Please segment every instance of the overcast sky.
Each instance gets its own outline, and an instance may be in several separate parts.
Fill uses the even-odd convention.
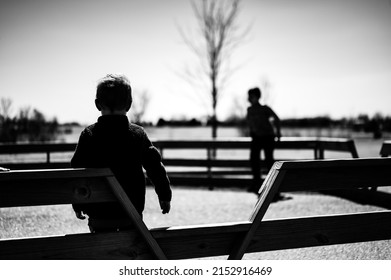
[[[135,92],[147,91],[151,99],[146,117],[154,122],[160,117],[203,117],[209,110],[197,99],[196,92],[202,90],[193,88],[177,74],[183,72],[185,67],[194,63],[194,56],[178,34],[178,24],[189,32],[195,32],[194,18],[190,2],[185,0],[94,1],[14,0],[1,2],[0,13],[0,97],[12,98],[14,113],[20,108],[30,106],[41,111],[48,117],[57,117],[60,122],[77,121],[83,123],[94,122],[99,115],[93,104],[97,80],[108,73],[123,73],[129,77]],[[355,116],[360,113],[372,115],[377,112],[391,116],[391,6],[389,0],[337,0],[327,1],[305,0],[243,0],[240,20],[243,26],[252,25],[247,40],[232,56],[232,66],[240,65],[239,70],[231,77],[218,106],[218,116],[223,119],[231,113],[238,103],[246,106],[246,93],[249,88],[262,85],[266,79],[269,84],[267,102],[282,118],[327,115],[332,117]]]

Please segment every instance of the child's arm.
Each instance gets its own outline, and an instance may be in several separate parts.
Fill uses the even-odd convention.
[[[75,168],[80,167],[87,167],[86,162],[88,158],[88,145],[89,147],[87,133],[83,131],[80,136],[75,152],[71,160],[71,167]],[[72,204],[73,209],[77,218],[81,220],[87,219],[83,212],[82,208],[83,204]]]
[[[79,140],[77,144],[76,149],[73,156],[71,160],[71,167],[75,168],[88,167],[88,161],[91,161],[92,156],[90,152],[89,152],[91,144],[89,142],[88,138],[88,134],[84,129],[81,134],[79,138]]]
[[[278,141],[281,137],[281,123],[279,118],[275,112],[269,107],[272,118],[274,119],[274,123],[276,127],[276,136],[278,139]]]
[[[146,134],[144,139],[143,158],[143,167],[145,168],[147,175],[151,180],[155,187],[155,190],[158,196],[160,204],[161,209],[163,214],[169,213],[171,206],[172,193],[169,180],[164,166],[162,163],[162,159],[160,154],[158,150],[152,144],[149,140]]]

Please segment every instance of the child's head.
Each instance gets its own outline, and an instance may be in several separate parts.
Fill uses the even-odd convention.
[[[248,100],[253,104],[258,102],[261,97],[261,90],[257,87],[255,88],[253,88],[248,91]]]
[[[95,104],[99,111],[108,111],[112,113],[120,111],[124,111],[126,112],[130,109],[132,102],[132,91],[130,83],[128,79],[123,75],[108,74],[103,78],[99,81],[97,88]]]

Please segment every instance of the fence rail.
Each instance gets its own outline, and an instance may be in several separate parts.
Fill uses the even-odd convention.
[[[215,140],[154,140],[153,143],[160,151],[162,155],[164,164],[168,169],[169,176],[173,185],[179,185],[208,186],[212,188],[215,186],[232,186],[247,187],[251,185],[250,164],[247,152],[244,158],[219,158],[216,154],[220,151],[243,151],[250,150],[251,138],[245,137],[238,137],[236,138],[219,138]],[[34,144],[0,145],[0,158],[2,155],[29,154],[40,154],[45,155],[41,161],[25,162],[5,162],[0,159],[0,164],[5,167],[16,170],[23,169],[33,169],[66,168],[70,167],[69,160],[52,160],[54,153],[60,153],[73,152],[76,147],[76,143],[62,144]],[[280,141],[276,142],[276,150],[304,150],[313,151],[313,159],[325,159],[325,153],[330,151],[346,153],[349,157],[358,158],[358,154],[353,140],[341,138],[286,137],[282,137]],[[184,151],[197,150],[205,152],[203,158],[183,157],[174,156],[174,157],[165,156],[172,151],[176,152],[181,150]],[[291,160],[284,158],[278,158],[275,160]]]

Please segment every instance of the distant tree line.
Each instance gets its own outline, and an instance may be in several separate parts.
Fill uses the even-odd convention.
[[[328,116],[324,116],[300,118],[291,118],[281,119],[281,126],[287,128],[342,128],[349,129],[356,132],[360,132],[373,133],[375,138],[379,138],[382,136],[382,132],[391,132],[391,116],[384,116],[380,114],[376,114],[371,117],[365,114],[362,114],[357,117],[334,119]],[[194,118],[193,119],[167,120],[160,118],[156,125],[160,127],[163,126],[194,126],[211,125],[210,121],[203,122]],[[224,121],[219,121],[219,126],[233,126],[244,127],[248,126],[244,117],[232,116]]]
[[[12,115],[12,101],[8,98],[0,98],[0,142],[9,142],[13,143],[18,142],[39,142],[55,140],[59,126],[58,122],[55,118],[52,120],[47,120],[43,113],[36,109],[29,107],[22,108],[14,115]]]
[[[166,120],[162,118],[160,118],[156,124],[156,126],[160,127],[165,126],[179,126],[188,127],[201,126],[203,125],[201,121],[194,118],[193,118],[189,120],[184,119],[182,120]]]

